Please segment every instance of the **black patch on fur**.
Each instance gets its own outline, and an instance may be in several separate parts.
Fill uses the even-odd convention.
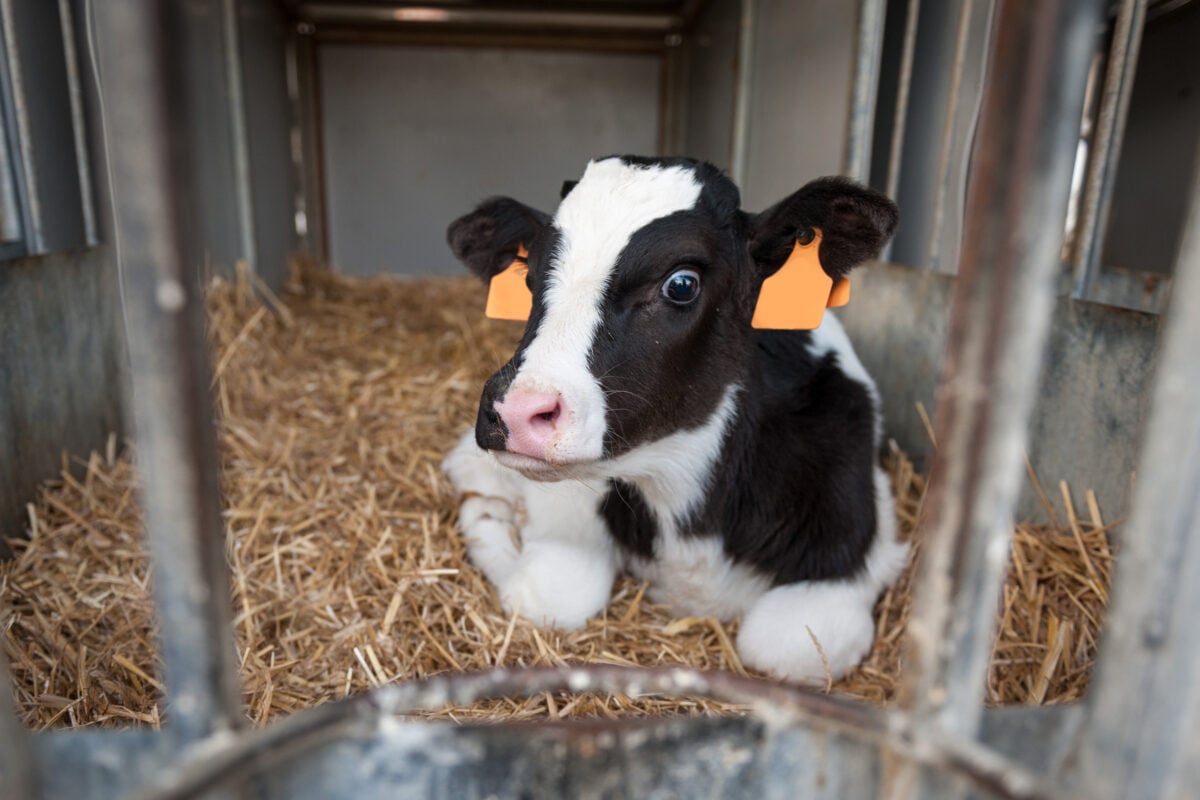
[[[852,577],[862,568],[876,529],[874,474],[876,459],[873,401],[864,386],[845,375],[832,352],[817,360],[806,350],[810,335],[804,332],[759,331],[755,337],[753,378],[740,397],[739,412],[728,435],[704,506],[684,528],[691,535],[722,535],[725,552],[737,561],[754,566],[778,585],[801,581]]]
[[[658,531],[658,523],[641,492],[633,485],[624,481],[614,480],[609,482],[609,490],[602,500],[599,511],[606,523],[610,533],[620,548],[627,553],[648,559],[653,558]]]

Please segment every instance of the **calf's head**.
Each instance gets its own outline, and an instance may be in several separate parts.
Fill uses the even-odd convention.
[[[485,384],[476,426],[477,443],[529,477],[547,479],[589,474],[606,461],[677,431],[698,427],[715,411],[733,384],[745,384],[752,362],[752,317],[761,284],[784,264],[797,241],[806,242],[819,230],[821,267],[835,280],[878,252],[892,234],[899,214],[888,198],[840,178],[817,179],[757,216],[741,211],[738,189],[712,165],[691,160],[614,157],[590,162],[578,183],[564,185],[564,197],[553,217],[508,198],[492,198],[450,225],[447,236],[453,253],[485,281],[506,269],[524,246],[528,268],[526,281],[534,302],[517,353]]]

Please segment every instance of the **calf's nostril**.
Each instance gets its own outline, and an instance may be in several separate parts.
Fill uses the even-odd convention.
[[[539,420],[546,423],[553,423],[558,419],[561,413],[561,404],[556,403],[552,409],[538,413],[533,416],[533,420]]]

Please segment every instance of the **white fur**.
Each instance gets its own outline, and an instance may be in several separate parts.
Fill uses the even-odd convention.
[[[561,235],[560,248],[552,256],[553,266],[544,297],[546,311],[509,390],[559,394],[566,409],[550,460],[556,464],[586,462],[601,458],[606,422],[606,403],[601,387],[588,368],[588,358],[601,318],[603,295],[622,249],[636,231],[654,220],[694,206],[702,189],[690,168],[636,167],[615,158],[590,162],[581,180],[561,203],[553,223]]]
[[[460,507],[459,522],[472,561],[496,587],[506,609],[540,623],[569,629],[580,627],[607,604],[617,567],[615,548],[596,510],[602,496],[602,486],[581,481],[546,483],[530,480],[502,466],[475,443],[473,431],[468,431],[445,459],[443,468],[459,491],[468,495]]]

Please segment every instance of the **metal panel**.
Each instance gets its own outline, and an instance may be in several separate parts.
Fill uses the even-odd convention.
[[[688,40],[690,58],[688,118],[684,127],[686,139],[685,154],[708,161],[728,171],[732,165],[732,137],[738,73],[738,53],[741,11],[738,3],[708,3],[704,8]]]
[[[336,268],[356,275],[383,272],[463,274],[444,244],[446,224],[489,195],[506,194],[547,210],[556,208],[563,179],[578,177],[589,158],[610,153],[653,153],[657,147],[660,58],[650,55],[558,52],[477,48],[416,48],[321,45],[320,57],[322,131],[331,260]]]
[[[110,139],[116,218],[123,245],[119,257],[124,279],[136,436],[143,486],[143,503],[155,580],[170,729],[181,742],[192,742],[218,730],[237,727],[242,719],[229,616],[228,571],[224,551],[224,531],[218,499],[216,445],[212,427],[202,303],[197,272],[187,260],[181,231],[190,225],[179,203],[188,194],[187,171],[174,143],[180,142],[182,121],[172,100],[182,79],[178,22],[171,6],[132,0],[111,0],[97,10],[102,50],[106,130]]]
[[[846,45],[855,41],[858,4],[835,0],[756,0],[749,108],[746,173],[740,178],[745,209],[762,209],[778,201],[815,177],[837,173],[842,167],[846,144],[846,124],[849,119],[854,68],[854,49]]]
[[[228,94],[228,79],[221,0],[189,0],[177,4],[183,17],[182,34],[175,44],[183,61],[186,78],[178,88],[179,110],[189,122],[180,133],[186,137],[182,142],[192,180],[192,193],[183,200],[194,208],[196,226],[186,242],[188,264],[197,271],[208,265],[229,275],[237,261],[248,254],[243,245],[237,171],[235,165],[232,111]],[[97,15],[106,3],[95,0]]]
[[[1191,196],[1184,226],[1185,236],[1176,270],[1176,291],[1164,333],[1165,338],[1141,464],[1134,508],[1120,555],[1099,663],[1089,697],[1089,721],[1083,732],[1078,780],[1092,797],[1193,797],[1197,786],[1188,782],[1200,774],[1200,752],[1195,744],[1200,697],[1200,627],[1195,623],[1200,597],[1200,461],[1200,367],[1195,350],[1200,338],[1200,316],[1192,311],[1200,301],[1200,161],[1193,170]]]
[[[288,260],[298,247],[294,212],[296,181],[292,163],[291,116],[287,78],[286,44],[288,33],[280,11],[268,0],[237,3],[238,30],[241,48],[242,82],[249,163],[248,175],[251,197],[257,272],[271,287],[280,288],[286,279]]]
[[[1151,381],[1155,368],[1160,317],[1058,296],[1055,301],[1050,333],[1029,436],[1029,457],[1039,477],[1048,485],[1067,480],[1078,508],[1085,507],[1085,492],[1093,489],[1107,521],[1127,519],[1138,450],[1148,410]],[[857,353],[880,388],[887,434],[924,469],[933,450],[928,430],[915,405],[919,402],[935,418],[934,394],[947,341],[948,315],[954,288],[954,277],[917,267],[872,262],[854,272],[854,301],[836,312],[853,340]],[[1017,515],[1022,520],[1048,520],[1043,503],[1028,480],[1023,483]],[[1050,501],[1059,507],[1059,494],[1051,491]]]
[[[906,699],[918,716],[918,730],[936,729],[951,737],[975,737],[978,729],[999,594],[1012,533],[1012,519],[1021,479],[1024,446],[1050,320],[1063,229],[1053,221],[1064,220],[1093,37],[1103,8],[1100,0],[1064,0],[1034,4],[1003,0],[998,4],[968,196],[964,240],[944,372],[938,392],[937,452],[928,492],[925,549],[909,633],[915,656]]]

